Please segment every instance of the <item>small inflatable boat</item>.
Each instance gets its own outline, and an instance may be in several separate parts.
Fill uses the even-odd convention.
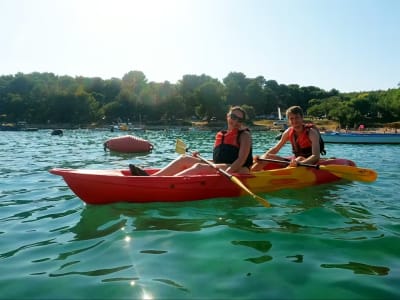
[[[130,135],[121,136],[112,138],[108,140],[104,143],[104,148],[105,152],[108,149],[112,151],[118,152],[129,153],[134,153],[149,152],[153,149],[153,145],[148,141],[144,139],[134,136]]]

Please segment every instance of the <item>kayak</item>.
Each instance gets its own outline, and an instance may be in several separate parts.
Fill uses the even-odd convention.
[[[128,169],[99,170],[91,169],[67,169],[55,168],[50,170],[50,173],[61,176],[70,188],[80,199],[89,204],[106,204],[120,202],[136,202],[140,203],[151,202],[171,202],[190,201],[213,198],[230,197],[238,197],[248,195],[245,191],[225,177],[218,173],[213,174],[182,176],[132,176]],[[267,170],[245,174],[234,174],[238,179],[254,193],[264,193],[284,189],[293,189],[334,182],[343,178],[340,174],[321,167],[349,167],[354,168],[355,162],[345,159],[329,159],[320,161],[321,168],[301,167],[286,167],[276,163],[267,163]],[[150,175],[159,170],[155,168],[146,168],[146,172]]]

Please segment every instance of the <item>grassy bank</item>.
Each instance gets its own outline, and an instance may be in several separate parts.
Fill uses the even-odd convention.
[[[306,124],[307,123],[312,123],[319,127],[321,131],[328,130],[334,130],[338,127],[338,123],[334,121],[326,120],[311,120],[305,119]],[[252,122],[255,124],[253,125],[262,126],[272,129],[275,128],[280,128],[273,125],[273,123],[277,120],[259,120]]]

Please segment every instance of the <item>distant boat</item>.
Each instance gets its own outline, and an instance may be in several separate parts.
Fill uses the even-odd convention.
[[[274,124],[272,125],[277,126],[282,126],[283,128],[287,128],[287,124],[288,124],[287,120],[278,120],[272,123]]]
[[[24,129],[21,130],[26,131],[38,131],[38,128],[34,127],[28,127]]]
[[[5,131],[17,131],[21,129],[15,124],[13,123],[3,123],[1,124],[0,125],[0,130]]]
[[[278,108],[278,120],[274,122],[273,123],[274,126],[282,126],[285,130],[288,126],[287,123],[288,123],[286,119],[282,118],[281,110],[279,106]]]
[[[17,123],[4,123],[0,124],[0,130],[3,131],[36,131],[39,129],[37,128],[31,127],[27,127],[27,123],[25,121],[21,121]]]
[[[118,131],[141,131],[145,130],[145,127],[141,125],[134,127],[133,128],[131,123],[119,123],[116,125],[112,125],[111,128],[111,132]]]
[[[118,123],[118,125],[114,125],[113,129],[116,130],[124,131],[128,131],[130,129],[129,124],[125,123]]]
[[[396,133],[358,133],[354,132],[350,133],[330,132],[321,133],[322,138],[325,143],[340,143],[363,144],[400,144],[400,134]]]
[[[132,130],[135,131],[144,131],[145,129],[145,127],[141,126],[139,127],[133,127]]]

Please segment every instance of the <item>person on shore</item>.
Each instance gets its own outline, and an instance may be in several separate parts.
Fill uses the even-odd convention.
[[[320,139],[320,133],[313,125],[304,123],[303,114],[303,109],[299,106],[293,106],[287,109],[286,114],[290,127],[284,131],[279,141],[271,148],[259,157],[255,157],[255,162],[251,169],[253,171],[261,171],[267,162],[259,161],[258,158],[280,160],[287,160],[287,159],[277,155],[279,151],[287,142],[291,143],[294,156],[292,157],[289,166],[297,166],[298,161],[299,162],[310,164],[314,164],[318,162],[320,158],[320,153],[326,154],[322,142]]]
[[[246,111],[239,106],[232,106],[226,115],[227,125],[227,130],[220,131],[216,134],[213,151],[213,163],[219,168],[224,170],[229,173],[248,174],[253,163],[252,146],[252,137],[249,129],[242,124],[246,119]],[[216,170],[200,160],[197,156],[199,152],[195,152],[190,155],[182,155],[165,167],[152,175],[157,176],[189,175],[200,174],[213,174],[217,172]],[[133,165],[129,165],[132,174],[138,176],[144,176],[148,175],[145,171]]]

